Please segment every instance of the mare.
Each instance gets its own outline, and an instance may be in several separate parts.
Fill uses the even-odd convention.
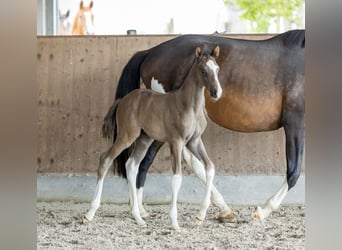
[[[277,35],[268,39],[255,41],[255,40],[236,39],[213,35],[182,35],[162,43],[152,48],[134,54],[123,69],[118,85],[115,98],[121,98],[131,91],[140,87],[140,80],[142,80],[146,87],[165,93],[180,88],[187,71],[191,66],[192,52],[200,43],[203,51],[211,51],[215,46],[220,45],[220,57],[216,60],[220,68],[219,79],[222,85],[223,93],[219,101],[215,102],[211,101],[206,91],[206,108],[209,118],[217,124],[232,131],[243,132],[259,132],[276,130],[282,127],[284,128],[286,143],[286,177],[280,189],[265,202],[262,206],[258,206],[252,214],[255,219],[263,220],[273,211],[278,208],[289,190],[296,184],[301,172],[301,168],[305,134],[304,125],[305,98],[304,94],[305,72],[304,68],[305,40],[305,30],[292,30]],[[162,143],[155,140],[150,147],[139,168],[137,180],[138,196],[141,213],[148,215],[142,205],[142,194],[147,172]],[[212,204],[220,208],[219,221],[236,221],[236,216],[224,201],[222,196],[213,185],[211,198]],[[200,161],[190,155],[186,155],[186,164],[194,169],[194,173],[200,179],[202,184],[206,182],[203,167]],[[116,158],[116,164],[121,165],[125,163],[130,154],[130,150],[126,150]]]
[[[89,5],[86,8],[81,0],[80,4],[80,8],[75,17],[72,27],[72,35],[90,35],[94,34],[94,16],[92,12],[93,2],[92,0]]]
[[[173,174],[172,183],[172,203],[170,211],[171,226],[176,230],[180,228],[177,219],[177,199],[182,180],[182,172],[181,165],[183,152],[185,147],[204,163],[206,170],[205,196],[196,219],[197,224],[201,224],[204,219],[210,203],[210,194],[215,171],[214,165],[208,156],[201,138],[207,124],[205,113],[205,102],[204,89],[207,89],[211,98],[216,101],[221,97],[222,91],[218,77],[219,67],[215,60],[219,55],[218,45],[214,50],[212,55],[204,52],[198,47],[193,50],[192,61],[181,87],[177,90],[164,94],[144,89],[136,89],[121,99],[117,99],[109,110],[107,116],[111,118],[103,126],[103,135],[108,136],[113,135],[115,130],[114,142],[110,149],[101,155],[98,170],[98,177],[95,195],[88,212],[83,218],[83,222],[86,223],[92,220],[100,204],[103,183],[105,175],[116,157],[125,149],[129,147],[134,143],[134,149],[123,168],[118,171],[126,171],[132,209],[132,214],[138,225],[145,226],[145,222],[141,217],[139,209],[136,187],[136,180],[139,166],[153,140],[169,143],[170,149]],[[115,117],[113,124],[111,117]]]
[[[70,14],[70,12],[69,10],[64,14],[63,15],[59,9],[59,35],[70,35],[71,29],[71,25],[68,19]]]

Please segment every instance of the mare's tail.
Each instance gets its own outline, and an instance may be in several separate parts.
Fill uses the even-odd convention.
[[[115,99],[118,99],[123,97],[133,90],[135,89],[139,89],[140,87],[140,68],[141,64],[144,60],[149,51],[150,50],[143,50],[145,51],[140,51],[133,55],[124,68],[120,77],[118,85],[116,91]]]
[[[116,138],[116,118],[115,118],[117,103],[118,105],[119,100],[135,89],[140,89],[140,68],[141,64],[144,60],[149,51],[145,50],[146,51],[140,51],[133,55],[124,68],[120,77],[118,85],[116,90],[115,101],[105,117],[103,125],[102,130],[103,137],[108,138],[113,137],[113,144]],[[125,164],[132,152],[134,146],[134,142],[130,147],[123,151],[114,161],[114,171],[116,170],[119,176],[127,179],[127,176]]]

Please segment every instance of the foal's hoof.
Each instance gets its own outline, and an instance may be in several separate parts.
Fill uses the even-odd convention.
[[[145,219],[150,217],[150,214],[148,212],[144,211],[140,212],[141,217]]]
[[[176,225],[172,225],[172,228],[177,231],[179,231],[181,229],[179,225],[177,223]]]
[[[147,227],[147,225],[145,221],[141,220],[142,221],[137,221],[138,226],[143,228]]]
[[[236,223],[237,221],[237,216],[232,212],[227,212],[225,213],[219,214],[218,218],[219,222],[223,223],[225,222],[232,223]]]
[[[82,218],[83,225],[84,224],[86,224],[90,222],[90,221],[86,216],[85,214]]]
[[[196,215],[195,222],[197,225],[201,225],[203,223],[203,219],[202,219],[197,216]]]
[[[255,220],[260,221],[264,220],[265,217],[264,216],[262,208],[258,206],[252,213],[252,216]]]

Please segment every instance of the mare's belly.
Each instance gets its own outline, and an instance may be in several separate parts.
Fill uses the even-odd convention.
[[[275,130],[281,127],[282,101],[282,92],[276,90],[261,94],[253,94],[230,89],[224,90],[221,98],[216,102],[211,100],[208,93],[205,93],[206,99],[206,109],[211,120],[221,126],[234,131],[245,132],[257,132]]]

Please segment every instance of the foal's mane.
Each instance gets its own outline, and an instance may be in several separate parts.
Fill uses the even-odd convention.
[[[179,83],[176,84],[177,88],[171,91],[174,91],[178,89],[182,86],[184,82],[187,78],[192,68],[194,67],[195,63],[201,61],[204,56],[209,56],[210,54],[208,50],[207,46],[204,46],[201,50],[201,54],[199,58],[198,58],[194,56],[191,65],[190,65],[181,79]]]

